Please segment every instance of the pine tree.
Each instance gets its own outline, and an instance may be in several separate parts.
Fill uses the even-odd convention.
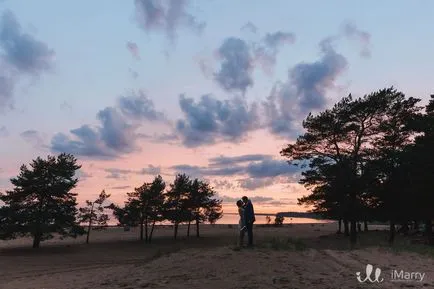
[[[58,234],[62,237],[69,236],[75,237],[84,232],[77,219],[78,212],[76,198],[76,193],[70,192],[76,185],[78,181],[75,177],[76,172],[81,166],[77,164],[77,159],[72,155],[63,153],[58,156],[49,156],[46,160],[39,157],[31,162],[30,167],[22,165],[20,169],[20,174],[16,177],[11,179],[11,183],[15,186],[12,190],[0,195],[0,201],[6,203],[2,209],[3,213],[1,219],[2,223],[0,237],[4,239],[11,239],[23,236],[31,236],[33,239],[33,248],[38,248],[41,241],[53,238],[54,234]]]
[[[187,175],[183,174],[178,174],[175,179],[173,184],[170,184],[170,189],[166,192],[165,197],[165,218],[174,224],[174,239],[177,239],[179,223],[180,224],[187,221],[191,218],[191,213],[188,207],[189,207],[188,195],[191,188],[191,180]]]
[[[105,214],[104,210],[108,207],[103,205],[111,195],[107,194],[104,189],[100,194],[96,200],[92,201],[86,200],[86,206],[79,209],[79,219],[81,223],[87,223],[86,240],[87,245],[89,242],[90,232],[95,224],[97,229],[104,229],[107,224],[109,218],[108,214]]]

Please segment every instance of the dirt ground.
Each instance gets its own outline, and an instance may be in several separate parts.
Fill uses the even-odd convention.
[[[405,250],[392,249],[385,246],[386,233],[381,231],[362,232],[357,249],[349,250],[348,241],[345,237],[335,234],[337,224],[295,224],[278,228],[272,227],[255,227],[255,246],[251,248],[241,248],[236,245],[237,228],[224,225],[202,226],[201,238],[185,238],[185,228],[181,228],[179,240],[175,241],[171,239],[172,231],[169,227],[157,229],[152,245],[138,242],[138,230],[134,229],[126,233],[120,228],[92,232],[90,245],[84,244],[84,238],[46,241],[38,250],[31,249],[31,240],[23,239],[5,242],[0,242],[0,289],[20,288],[45,289],[124,288],[214,288],[218,289],[245,288],[396,288],[434,288],[434,258],[428,249],[423,254]],[[383,282],[372,284],[368,281],[361,283],[356,279],[356,272],[360,272],[363,280],[366,276],[365,269],[367,264],[371,264],[376,268],[381,268]],[[425,273],[423,280],[392,281],[391,270]],[[400,236],[397,241],[397,248],[404,248],[409,241]]]

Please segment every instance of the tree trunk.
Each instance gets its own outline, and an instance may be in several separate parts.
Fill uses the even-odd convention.
[[[178,229],[178,224],[177,221],[174,225],[174,238],[176,241],[177,237]]]
[[[148,218],[146,215],[145,220],[145,242],[148,242],[149,238],[148,237]]]
[[[196,237],[199,238],[200,237],[199,230],[199,217],[196,217]]]
[[[33,240],[33,248],[39,248],[42,236],[42,234],[38,232],[38,233],[35,234]]]
[[[360,222],[357,222],[357,231],[360,233],[362,231],[362,227]]]
[[[414,222],[414,227],[412,228],[416,231],[419,231],[419,222],[420,221],[416,220]]]
[[[88,227],[86,240],[86,244],[89,244],[89,239],[90,233],[92,226],[93,211],[94,207],[94,203],[93,202],[91,207],[90,214],[90,215]]]
[[[364,230],[365,232],[368,231],[368,223],[365,219],[364,221]]]
[[[141,219],[140,226],[140,241],[143,241],[144,233],[144,219]]]
[[[153,233],[155,224],[156,221],[154,220],[152,224],[152,225],[149,237],[149,242],[153,241],[152,240]]]
[[[390,245],[393,244],[395,237],[395,222],[391,220],[390,222],[389,237],[388,241]]]
[[[191,220],[189,220],[187,230],[187,237],[191,236],[190,235],[190,230]]]
[[[344,222],[344,234],[345,236],[349,236],[350,235],[349,232],[349,224],[348,220],[344,219],[343,224]]]
[[[341,234],[342,232],[341,227],[342,229],[342,219],[339,219],[338,222],[338,229],[337,234]]]
[[[434,239],[432,229],[432,221],[429,219],[425,221],[425,235],[427,238],[428,242],[430,245],[434,245]]]
[[[356,243],[357,239],[357,221],[355,220],[351,220],[350,225],[350,241],[351,245],[354,245]]]
[[[92,224],[92,219],[90,219],[89,222],[87,231],[86,244],[89,244],[90,230],[91,232]]]

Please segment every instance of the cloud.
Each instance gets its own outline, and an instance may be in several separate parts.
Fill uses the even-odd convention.
[[[284,160],[279,160],[267,159],[262,161],[249,163],[246,168],[246,173],[252,178],[260,178],[275,177],[283,175],[292,175],[300,173],[300,167],[288,164],[288,162]]]
[[[51,70],[53,66],[55,53],[53,49],[49,48],[47,44],[36,39],[33,36],[22,31],[22,28],[15,16],[11,11],[7,10],[3,12],[0,21],[0,47],[1,51],[0,70],[0,108],[8,106],[12,106],[12,98],[14,93],[14,89],[19,78],[24,75],[37,77],[42,73]]]
[[[126,169],[110,168],[104,169],[104,171],[110,174],[106,176],[106,178],[119,179],[126,179],[126,175],[128,175],[132,173],[134,171]]]
[[[254,179],[277,178],[275,177],[287,176],[293,178],[297,177],[302,170],[299,166],[289,165],[287,161],[283,160],[276,160],[264,155],[242,155],[244,156],[232,157],[227,157],[211,158],[209,166],[194,166],[187,164],[181,164],[170,167],[170,169],[199,177],[218,176],[227,176],[244,175]]]
[[[128,185],[123,185],[125,186],[115,186],[110,188],[110,189],[117,190],[122,190],[127,189],[132,187]]]
[[[54,135],[51,141],[51,150],[55,152],[67,152],[79,156],[103,159],[113,159],[125,154],[140,150],[137,141],[143,136],[136,131],[144,121],[156,121],[161,119],[163,114],[156,111],[152,101],[140,92],[138,95],[134,94],[126,97],[120,97],[118,103],[117,107],[107,107],[99,111],[96,117],[101,125],[95,127],[85,124],[78,128],[70,130],[71,137],[61,132]]]
[[[135,129],[132,125],[128,124],[124,117],[113,107],[107,107],[99,112],[96,117],[101,121],[102,125],[99,131],[101,138],[108,148],[118,152],[122,152],[127,153],[136,150],[135,146],[134,141],[136,137],[134,131]]]
[[[267,33],[260,41],[256,41],[249,43],[240,38],[234,37],[230,37],[226,38],[218,49],[216,53],[221,63],[218,71],[214,73],[214,79],[221,88],[228,92],[240,92],[245,95],[246,90],[254,85],[253,72],[258,65],[262,66],[263,70],[270,73],[276,63],[276,57],[280,50],[285,45],[295,43],[295,34],[290,32],[278,31],[272,33]]]
[[[0,137],[5,137],[9,136],[9,132],[5,126],[1,126],[0,129]]]
[[[293,205],[297,205],[297,202],[291,199],[283,198],[277,199],[270,197],[265,196],[261,196],[255,195],[257,196],[248,196],[254,205],[259,205],[262,207],[281,207]],[[223,195],[219,197],[220,200],[221,198],[224,203],[230,203],[235,205],[237,201],[241,199],[242,195],[238,197],[233,197],[225,195]]]
[[[259,63],[264,71],[268,73],[271,73],[276,63],[277,54],[280,52],[281,47],[290,44],[294,44],[296,40],[295,34],[290,32],[278,31],[272,33],[267,33],[263,38],[261,42],[257,43],[253,43],[253,50],[255,61]]]
[[[235,187],[235,186],[232,182],[225,180],[215,180],[214,183],[214,187],[218,189],[229,190],[234,189]]]
[[[60,105],[60,109],[64,110],[68,110],[70,111],[72,110],[72,106],[66,101],[63,101]]]
[[[176,133],[160,133],[162,134],[158,134],[154,135],[154,141],[159,143],[164,142],[170,143],[171,142],[179,140],[178,134],[177,136]]]
[[[356,41],[362,46],[362,48],[360,52],[360,56],[366,58],[370,58],[371,54],[370,47],[369,49],[370,44],[371,36],[368,32],[358,29],[356,25],[355,24],[350,22],[346,22],[343,26],[342,31],[343,35],[349,39]]]
[[[326,93],[335,87],[335,83],[338,77],[347,69],[348,63],[346,58],[342,55],[336,52],[332,46],[330,38],[326,38],[320,43],[321,53],[321,58],[314,62],[302,62],[297,64],[289,70],[287,81],[283,83],[277,82],[274,86],[268,98],[263,104],[267,125],[272,133],[280,136],[291,137],[297,136],[301,131],[300,119],[305,118],[308,113],[314,110],[318,110],[323,109],[327,101]]]
[[[189,1],[185,0],[135,0],[135,6],[136,18],[141,28],[147,32],[152,31],[165,32],[168,38],[173,41],[176,37],[177,30],[181,27],[186,27],[198,33],[201,33],[205,27],[205,22],[200,22],[191,14],[186,11]]]
[[[20,135],[25,141],[30,143],[36,147],[42,148],[40,147],[45,147],[43,135],[39,132],[35,130],[27,130],[23,132]]]
[[[113,107],[108,107],[98,112],[97,117],[100,123],[100,126],[93,128],[88,125],[83,125],[79,128],[70,130],[72,138],[62,133],[58,133],[51,139],[51,150],[55,152],[64,152],[71,153],[78,156],[101,158],[105,159],[114,158],[122,154],[129,153],[133,151],[137,151],[135,129],[136,127],[128,123],[126,119]]]
[[[126,116],[130,118],[139,120],[158,121],[166,119],[162,112],[158,112],[155,108],[153,101],[141,91],[136,92],[132,92],[131,95],[125,96],[121,96],[118,100],[118,106],[122,113]]]
[[[139,75],[140,74],[136,71],[130,68],[129,67],[129,72],[132,77],[132,78],[137,79]]]
[[[176,165],[169,168],[173,170],[177,173],[185,173],[193,177],[202,178],[200,177],[213,176],[230,176],[241,173],[243,172],[244,168],[240,166],[225,167],[219,168],[212,168],[196,166],[192,166],[187,164],[183,164],[179,165]]]
[[[222,155],[215,157],[209,159],[210,165],[211,166],[233,165],[245,162],[257,161],[261,161],[271,159],[272,157],[271,155],[255,154],[247,154],[249,155],[244,155],[231,157],[227,157]]]
[[[267,33],[264,38],[264,43],[269,47],[273,49],[276,49],[281,46],[287,43],[292,44],[296,43],[295,42],[295,34],[290,32],[276,31],[278,32],[271,33]]]
[[[199,68],[203,75],[207,78],[212,78],[214,73],[213,70],[214,70],[212,65],[209,60],[208,60],[201,58],[197,60],[197,62],[199,66]]]
[[[143,168],[140,170],[139,170],[138,174],[153,175],[157,175],[161,174],[161,167],[157,167],[152,165],[148,165],[148,167],[144,168]]]
[[[122,169],[116,168],[107,168],[103,170],[108,173],[109,173],[106,177],[106,178],[119,179],[124,179],[126,180],[128,175],[132,174],[143,175],[153,175],[153,176],[161,174],[161,167],[157,167],[152,165],[148,165],[148,167],[140,169],[141,170]]]
[[[242,179],[238,181],[239,186],[244,189],[249,190],[254,190],[259,188],[263,188],[271,185],[274,184],[274,180],[272,178],[262,179],[257,179],[245,178],[247,179]]]
[[[206,144],[212,144],[218,141],[238,142],[244,139],[248,132],[259,128],[257,107],[255,103],[249,107],[244,99],[238,98],[222,101],[218,100],[211,95],[203,95],[197,103],[192,98],[188,98],[180,94],[180,106],[185,118],[177,121],[176,130],[181,135],[184,146],[194,147]]]
[[[241,31],[245,31],[250,32],[254,34],[256,34],[258,30],[258,28],[253,23],[249,21],[250,22],[248,22],[244,25],[241,27]]]
[[[254,67],[254,60],[249,45],[242,39],[234,37],[230,37],[225,39],[221,46],[219,48],[217,52],[221,60],[221,66],[219,71],[214,76],[216,81],[225,91],[230,92],[238,91],[244,94],[248,87],[253,86],[253,79],[252,75]]]
[[[275,200],[271,197],[257,196],[252,196],[248,198],[253,202],[258,203],[263,203]],[[242,196],[238,197],[240,198],[234,197],[232,197],[224,195],[220,198],[224,201],[222,202],[229,202],[234,203],[241,199]]]
[[[0,40],[0,46],[4,52],[3,56],[7,63],[8,63],[20,72],[37,75],[41,72],[49,70],[52,68],[53,59],[55,55],[54,50],[50,49],[45,43],[37,40],[32,36],[21,31],[21,26],[18,22],[15,16],[11,11],[8,10],[3,13],[1,21]]]
[[[92,175],[88,173],[87,173],[81,169],[80,168],[77,172],[76,170],[76,176],[80,181],[84,181],[94,176]]]
[[[127,48],[131,54],[136,60],[140,60],[140,56],[139,49],[136,43],[128,41],[126,45]]]
[[[3,69],[0,69],[0,113],[4,108],[4,107],[8,106],[12,107],[12,105],[11,101],[13,96],[15,85],[16,80],[15,77],[8,75],[9,74],[7,71],[3,71]],[[1,62],[0,65],[2,65]]]

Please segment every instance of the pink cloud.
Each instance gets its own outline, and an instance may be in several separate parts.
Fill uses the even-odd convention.
[[[136,43],[128,41],[126,45],[127,49],[129,50],[131,54],[136,60],[140,60],[140,55],[138,45]]]

